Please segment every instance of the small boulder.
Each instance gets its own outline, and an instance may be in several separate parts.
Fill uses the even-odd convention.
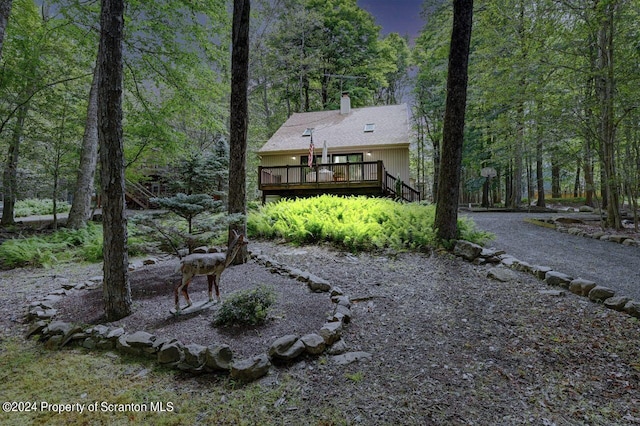
[[[277,339],[271,346],[268,351],[269,357],[275,360],[284,361],[290,361],[298,357],[305,351],[305,347],[304,343],[300,341],[296,335],[287,335]]]
[[[624,309],[627,303],[631,300],[629,297],[623,296],[620,296],[616,297],[611,297],[605,300],[603,304],[608,308],[618,311],[624,311]]]
[[[208,348],[204,346],[196,344],[191,344],[184,347],[184,354],[185,356],[184,361],[187,367],[186,369],[198,371],[204,366],[206,359],[206,353]]]
[[[370,361],[372,357],[371,353],[365,352],[360,351],[358,352],[349,352],[339,355],[334,356],[330,359],[336,364],[341,365],[346,365],[350,364],[354,362],[363,361]]]
[[[502,267],[496,267],[489,269],[487,273],[487,277],[502,282],[506,282],[515,281],[518,279],[518,275],[513,271],[509,269]]]
[[[271,365],[271,363],[267,354],[261,354],[253,357],[238,361],[233,363],[230,368],[230,375],[233,379],[245,382],[253,381],[267,374]]]
[[[324,340],[326,344],[331,345],[341,337],[342,329],[342,321],[336,321],[334,322],[328,322],[323,325],[319,332],[320,335]]]
[[[214,346],[208,347],[206,353],[205,367],[209,370],[220,371],[225,371],[229,370],[232,360],[233,354],[229,346],[225,344]]]
[[[615,291],[609,288],[602,286],[597,286],[589,291],[588,296],[591,301],[598,302],[603,302],[607,299],[612,297],[615,295]]]
[[[324,279],[311,274],[310,273],[307,282],[310,289],[315,292],[327,292],[331,290],[331,285],[328,281]]]
[[[534,265],[532,268],[532,274],[538,278],[538,279],[543,280],[545,279],[546,273],[552,270],[551,268],[546,266]]]
[[[453,251],[454,255],[459,256],[463,258],[468,261],[472,261],[479,257],[483,251],[481,246],[471,242],[462,240],[458,240],[455,245]]]
[[[624,311],[628,314],[634,317],[639,318],[640,318],[640,302],[637,302],[632,300],[632,301],[627,302],[625,306],[624,307]]]
[[[168,342],[164,343],[158,352],[157,356],[157,360],[159,364],[175,364],[181,362],[184,358],[184,354],[182,345],[178,340],[173,340]]]
[[[126,336],[126,341],[128,345],[136,348],[140,348],[151,347],[156,338],[156,336],[146,332],[142,331],[138,331],[132,334]]]
[[[574,293],[578,295],[584,296],[588,296],[589,292],[596,286],[595,282],[580,278],[578,278],[571,281],[569,286],[569,290]]]
[[[317,355],[322,353],[325,350],[326,346],[324,339],[318,334],[313,333],[311,334],[307,334],[301,337],[300,340],[304,345],[306,352],[313,355]]]
[[[563,287],[568,288],[573,278],[565,274],[555,271],[548,271],[545,275],[545,281],[548,285],[559,286]]]

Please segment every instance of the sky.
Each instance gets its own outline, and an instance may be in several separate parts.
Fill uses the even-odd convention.
[[[377,25],[382,26],[381,34],[385,35],[391,32],[398,32],[401,36],[408,35],[412,45],[414,40],[424,24],[424,22],[420,15],[422,8],[423,0],[357,0],[358,6],[366,10],[374,16]]]

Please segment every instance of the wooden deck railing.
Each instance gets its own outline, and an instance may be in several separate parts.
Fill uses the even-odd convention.
[[[271,166],[259,166],[259,189],[265,192],[275,194],[281,191],[294,191],[298,194],[302,194],[306,191],[317,193],[323,191],[330,192],[339,190],[343,193],[347,193],[351,190],[354,194],[378,191],[380,195],[384,195],[411,201],[417,201],[421,198],[419,192],[395,178],[386,171],[382,161],[365,162],[338,163],[314,165],[310,167],[303,165]]]

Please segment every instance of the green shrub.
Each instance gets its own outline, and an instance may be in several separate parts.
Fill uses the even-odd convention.
[[[341,197],[329,195],[323,195],[318,197],[293,200],[285,200],[265,205],[257,212],[252,212],[248,218],[248,232],[250,236],[266,238],[281,238],[297,244],[312,243],[320,241],[333,242],[352,251],[360,251],[383,248],[421,250],[436,246],[436,237],[433,227],[436,206],[413,203],[401,203],[388,199],[360,197]],[[482,244],[490,239],[490,234],[476,229],[474,223],[462,218],[459,222],[460,238]]]
[[[63,228],[49,235],[43,236],[34,236],[27,238],[17,238],[4,241],[0,247],[0,264],[6,268],[11,268],[27,266],[42,267],[49,267],[56,263],[62,263],[77,260],[81,260],[94,262],[102,260],[102,227],[89,222],[87,227],[77,230]]]
[[[35,215],[48,215],[53,214],[53,201],[50,199],[28,199],[16,201],[14,209],[14,217],[23,217]],[[69,203],[62,201],[58,201],[56,207],[57,213],[65,213],[69,212],[71,207]]]
[[[264,285],[260,285],[254,289],[234,293],[227,298],[223,303],[214,319],[214,325],[219,326],[244,325],[259,325],[264,323],[267,317],[270,307],[276,300],[276,295],[274,289]]]

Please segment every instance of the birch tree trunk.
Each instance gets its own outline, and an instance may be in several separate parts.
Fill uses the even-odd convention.
[[[103,248],[104,268],[103,295],[107,321],[115,321],[131,314],[132,304],[128,273],[127,225],[125,213],[125,192],[124,169],[125,162],[123,146],[122,113],[123,68],[122,49],[124,22],[124,0],[102,0],[101,19],[101,31],[99,51],[98,116],[98,131],[100,147],[101,183],[103,198],[103,231],[104,237]]]

